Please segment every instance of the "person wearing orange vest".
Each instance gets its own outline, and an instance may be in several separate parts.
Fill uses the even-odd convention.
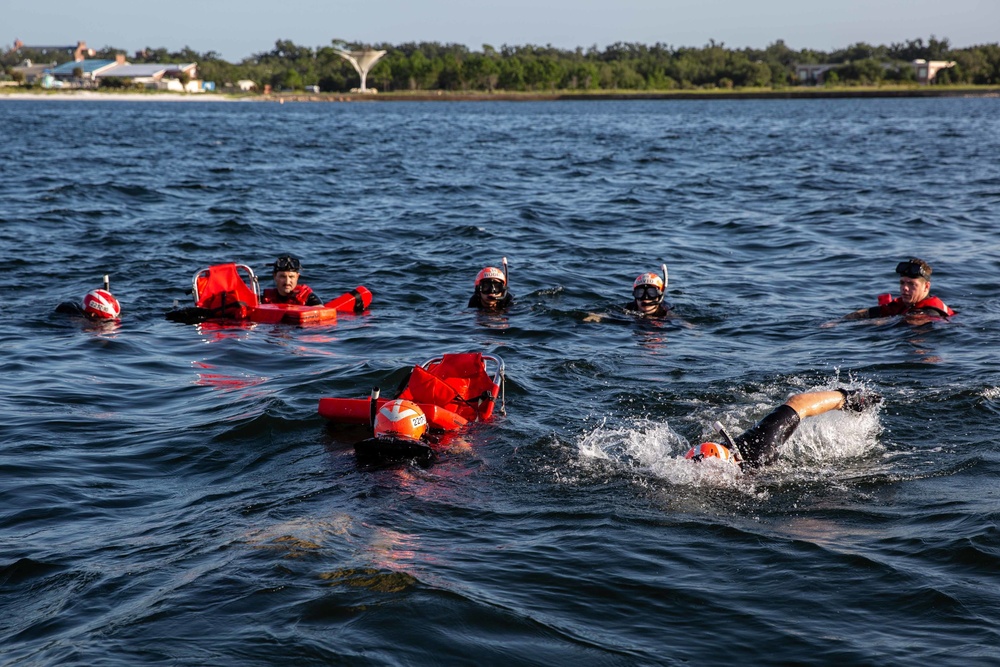
[[[262,304],[286,304],[314,306],[323,304],[322,300],[307,286],[298,283],[301,271],[301,263],[298,258],[290,255],[281,255],[273,264],[273,278],[275,287],[263,290]]]
[[[879,305],[873,307],[860,309],[844,316],[842,320],[870,319],[896,316],[900,315],[925,321],[929,318],[943,319],[953,316],[955,312],[938,297],[930,295],[932,269],[926,261],[918,258],[912,258],[907,261],[901,262],[896,266],[896,273],[900,275],[900,296],[894,299],[888,294],[879,295]]]

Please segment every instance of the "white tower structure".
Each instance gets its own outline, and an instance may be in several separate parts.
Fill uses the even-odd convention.
[[[368,73],[377,61],[386,54],[385,50],[346,51],[337,49],[337,53],[346,60],[351,63],[360,76],[360,88],[356,91],[362,93],[377,92],[371,91],[366,87],[366,78]]]

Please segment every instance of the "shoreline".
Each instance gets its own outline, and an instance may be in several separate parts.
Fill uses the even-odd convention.
[[[55,91],[7,92],[0,89],[0,100],[111,101],[152,102],[209,102],[213,103],[252,102],[282,103],[287,102],[397,102],[406,101],[429,102],[538,101],[704,100],[777,99],[920,98],[955,97],[1000,97],[1000,86],[973,87],[822,89],[811,88],[773,90],[767,89],[641,92],[624,91],[583,93],[566,91],[546,93],[534,92],[454,92],[438,91],[416,92],[397,92],[374,94],[340,93],[281,93],[266,95],[230,95],[222,93],[161,93],[76,91]]]
[[[206,93],[168,93],[164,92],[154,93],[100,92],[88,90],[62,91],[12,92],[5,92],[0,88],[0,101],[12,100],[95,101],[128,101],[151,102],[236,102],[244,101],[240,98],[223,95]]]

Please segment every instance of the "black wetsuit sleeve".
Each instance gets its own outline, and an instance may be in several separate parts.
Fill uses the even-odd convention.
[[[84,309],[78,302],[63,302],[58,304],[55,310],[56,313],[80,316],[84,316]]]
[[[778,458],[778,450],[794,432],[800,422],[800,418],[797,412],[790,406],[783,404],[775,409],[747,431],[736,438],[735,443],[746,465],[755,467],[771,463]]]
[[[468,303],[468,307],[483,310],[490,310],[490,312],[494,312],[508,308],[513,304],[514,298],[513,294],[508,291],[504,299],[499,302],[496,309],[487,309],[482,302],[479,292],[473,294]]]
[[[323,302],[320,297],[313,292],[311,292],[308,297],[305,305],[312,306],[323,305]]]

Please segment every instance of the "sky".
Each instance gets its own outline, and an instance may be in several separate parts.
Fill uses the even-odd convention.
[[[29,46],[69,45],[84,40],[90,48],[116,47],[130,53],[148,46],[176,51],[186,46],[200,53],[214,51],[230,62],[271,50],[278,39],[313,48],[328,45],[335,39],[363,43],[441,42],[463,44],[478,52],[484,46],[550,45],[563,49],[605,47],[616,42],[662,43],[676,47],[701,47],[713,40],[730,48],[763,48],[781,39],[791,48],[830,51],[860,42],[889,45],[913,39],[946,38],[954,48],[1000,42],[1000,0],[840,0],[836,2],[808,0],[377,0],[346,2],[339,0],[174,0],[167,3],[0,0],[0,48],[8,49],[17,38]]]

